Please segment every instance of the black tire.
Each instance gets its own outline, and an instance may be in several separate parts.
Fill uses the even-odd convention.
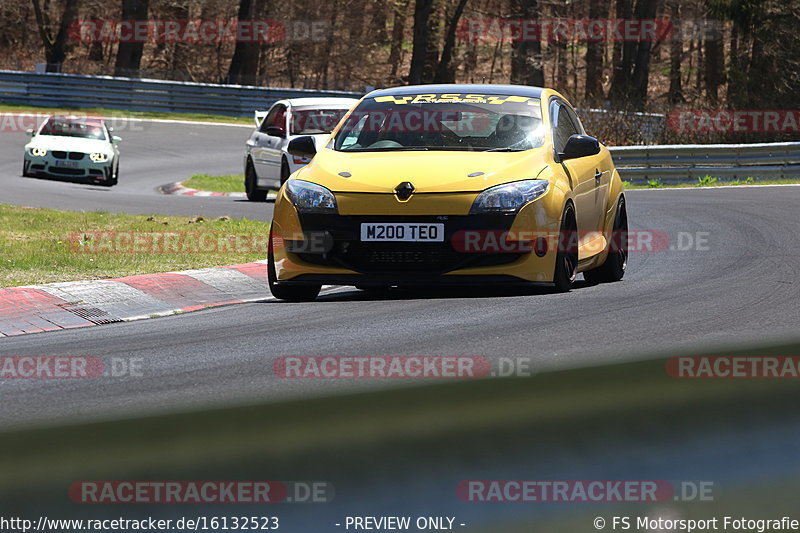
[[[257,188],[257,182],[255,170],[251,161],[248,162],[245,172],[245,186],[247,198],[249,201],[260,202],[266,201],[267,194],[267,190]]]
[[[281,285],[276,282],[277,278],[272,247],[272,236],[270,231],[268,250],[268,281],[270,290],[273,296],[278,299],[290,302],[309,302],[315,300],[321,290],[321,285]]]
[[[578,255],[577,229],[576,218],[573,205],[570,202],[565,208],[562,217],[561,229],[559,234],[558,247],[554,272],[554,283],[555,289],[559,292],[568,292],[572,287],[577,275]]]
[[[592,284],[604,283],[620,281],[623,277],[627,268],[628,252],[628,245],[627,241],[628,225],[627,215],[625,201],[624,197],[620,197],[616,210],[608,256],[603,264],[591,270],[584,272],[584,277],[586,281]]]
[[[32,175],[26,171],[26,168],[25,161],[23,161],[22,177],[32,177]]]
[[[109,180],[103,183],[105,185],[109,187],[110,187],[114,186],[118,184],[118,177],[119,171],[118,166],[112,166],[113,170],[113,173]]]
[[[280,185],[282,186],[288,180],[291,173],[288,162],[285,158],[282,161],[280,179]]]

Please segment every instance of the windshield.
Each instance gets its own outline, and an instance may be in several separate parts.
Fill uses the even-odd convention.
[[[540,101],[536,98],[511,95],[451,94],[425,94],[420,95],[386,96],[367,98],[351,113],[335,137],[334,149],[341,151],[390,151],[413,150],[481,151],[522,151],[541,146],[545,140],[541,116]]]
[[[74,137],[101,140],[107,140],[102,123],[77,119],[54,118],[50,118],[42,128],[39,134],[44,135]]]
[[[327,134],[332,132],[335,127],[346,113],[348,109],[298,109],[294,108],[292,112],[291,125],[291,135],[300,135]]]

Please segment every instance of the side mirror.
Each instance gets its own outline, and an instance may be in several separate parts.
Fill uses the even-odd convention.
[[[266,134],[270,136],[285,138],[286,134],[285,130],[279,127],[273,126],[268,126],[266,129]]]
[[[30,137],[34,137],[35,135],[35,130],[33,129],[27,129],[26,131],[26,135]]]
[[[588,135],[571,135],[564,148],[564,152],[559,153],[560,159],[563,161],[571,159],[580,158],[598,154],[600,151],[600,142],[595,138]]]
[[[119,144],[122,140],[122,138],[118,136],[112,136],[111,142],[113,143],[111,144]]]
[[[316,153],[316,145],[313,137],[309,136],[301,136],[290,141],[288,145],[287,150],[291,155],[306,158],[313,158]]]

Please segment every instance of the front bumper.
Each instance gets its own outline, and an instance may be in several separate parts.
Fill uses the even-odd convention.
[[[409,215],[405,216],[373,215],[299,215],[295,214],[300,232],[282,226],[278,216],[273,222],[273,250],[278,283],[295,284],[374,285],[467,285],[541,283],[551,283],[556,250],[535,251],[525,247],[492,247],[475,251],[465,251],[463,234],[478,233],[506,234],[514,229],[520,215]],[[444,242],[360,242],[360,227],[363,222],[444,224],[445,233]]]
[[[82,178],[97,181],[106,181],[111,179],[113,175],[113,159],[100,163],[96,163],[90,160],[87,153],[80,159],[70,159],[69,154],[62,158],[56,158],[51,151],[44,157],[31,156],[26,152],[24,159],[25,172],[31,175],[50,176],[69,178]]]

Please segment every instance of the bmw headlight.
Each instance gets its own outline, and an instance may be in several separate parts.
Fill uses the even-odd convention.
[[[498,213],[516,213],[522,206],[546,193],[549,185],[548,180],[536,179],[513,182],[497,186],[487,189],[478,195],[473,204],[470,214]]]
[[[289,179],[286,184],[286,191],[287,195],[300,213],[337,213],[336,201],[332,192],[326,188],[316,184],[301,180],[295,179]]]
[[[47,151],[46,149],[38,148],[31,148],[29,153],[33,156],[39,157],[43,157],[47,155]]]
[[[101,163],[105,162],[109,160],[109,155],[104,153],[91,153],[90,156],[91,161],[95,163]]]

